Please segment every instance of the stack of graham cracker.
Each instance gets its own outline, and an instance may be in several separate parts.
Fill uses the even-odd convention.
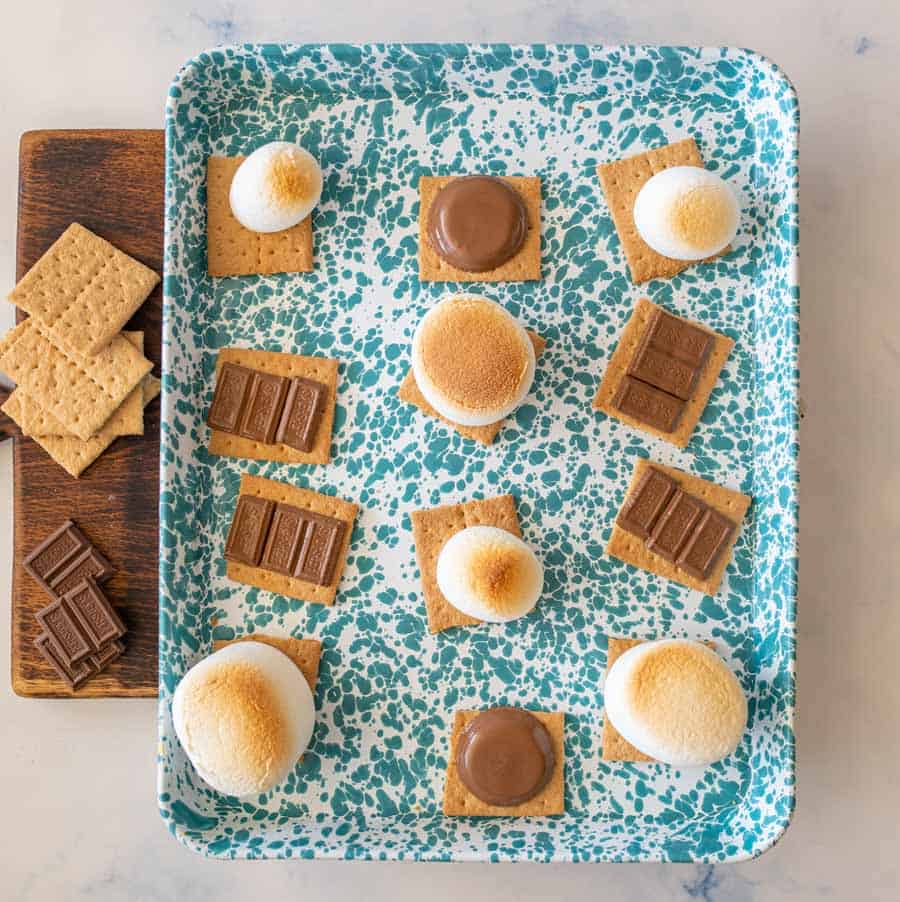
[[[0,368],[17,386],[1,409],[75,479],[120,435],[143,435],[143,409],[159,392],[160,382],[151,375],[152,363],[143,356],[143,333],[120,331],[160,280],[157,274],[77,223],[72,223],[10,293],[9,299],[30,316],[0,339]]]

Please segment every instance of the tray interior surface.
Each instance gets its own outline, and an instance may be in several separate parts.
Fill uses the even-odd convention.
[[[797,213],[796,100],[783,74],[755,54],[731,49],[466,46],[264,46],[211,50],[186,65],[172,86],[167,113],[167,201],[160,563],[161,568],[159,806],[173,833],[195,850],[224,857],[327,857],[447,860],[726,860],[756,855],[777,839],[793,812],[794,609],[796,590],[796,471]],[[170,720],[171,693],[185,670],[211,649],[213,640],[256,631],[319,638],[324,644],[313,744],[284,787],[251,801],[220,797],[197,778],[178,745]],[[750,698],[750,727],[736,755],[700,772],[600,761],[606,635],[710,638],[738,674]],[[476,446],[399,401],[395,392],[409,365],[409,345],[417,321],[439,298],[456,290],[493,297],[548,341],[531,394],[492,447]],[[633,286],[595,174],[596,164],[694,135],[707,163],[742,193],[744,216],[734,251],[712,264],[693,267],[673,279]],[[504,492],[515,494],[523,533],[545,563],[546,591],[534,613],[512,624],[453,630],[435,637],[427,632],[408,515],[411,510]],[[241,154],[273,139],[299,140],[324,163],[326,189],[314,217],[315,271],[305,275],[211,279],[206,275],[205,166],[209,154]],[[342,360],[332,461],[326,468],[260,463],[208,456],[205,420],[218,348],[233,345],[333,356]],[[608,558],[602,553],[635,461],[640,454],[748,492],[754,499],[719,594],[711,599]],[[604,367],[636,300],[642,295],[731,336],[737,343],[692,440],[683,452],[608,419],[590,406]],[[358,501],[362,507],[335,607],[310,605],[227,581],[222,551],[242,472],[256,473]],[[418,282],[418,176],[474,172],[542,176],[543,278],[540,282],[461,286]],[[500,703],[566,712],[566,816],[530,819],[445,818],[439,813],[453,711]]]

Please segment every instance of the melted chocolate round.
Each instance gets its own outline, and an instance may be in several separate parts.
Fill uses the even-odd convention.
[[[456,762],[459,779],[477,798],[489,804],[506,807],[516,805],[531,799],[541,791],[549,781],[555,767],[555,757],[552,740],[547,730],[539,720],[527,711],[508,707],[500,707],[478,714],[461,733],[457,751]]]
[[[502,179],[490,176],[467,176],[454,179],[438,192],[430,206],[427,227],[427,239],[438,255],[457,269],[469,272],[484,272],[497,268],[514,256],[524,243],[528,228],[528,216],[526,207],[519,193]]]

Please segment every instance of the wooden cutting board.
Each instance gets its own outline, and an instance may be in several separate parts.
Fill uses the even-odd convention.
[[[105,671],[87,681],[74,697],[157,695],[159,401],[146,408],[144,437],[119,437],[77,481],[52,461],[36,443],[21,436],[6,417],[0,424],[0,436],[14,434],[14,560],[12,593],[11,666],[13,690],[21,696],[69,697],[73,696],[32,645],[40,630],[33,615],[50,600],[21,567],[23,557],[66,519],[71,517],[117,569],[104,588],[128,627],[125,654]],[[20,143],[16,279],[20,279],[71,222],[77,221],[161,274],[163,255],[164,175],[164,133],[160,130],[28,131]],[[125,328],[145,331],[145,353],[159,376],[162,294],[160,285]]]

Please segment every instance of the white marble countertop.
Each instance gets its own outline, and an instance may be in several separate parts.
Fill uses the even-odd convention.
[[[295,896],[337,902],[360,899],[625,899],[781,900],[836,899],[896,900],[900,881],[898,746],[900,742],[900,684],[895,671],[900,638],[900,558],[894,544],[900,536],[900,407],[889,386],[900,376],[900,260],[897,207],[900,191],[900,4],[882,0],[758,0],[742,3],[689,0],[539,0],[411,4],[402,0],[327,3],[320,7],[289,0],[244,3],[167,0],[135,4],[94,0],[29,0],[4,11],[5,45],[0,68],[0,286],[13,286],[18,137],[27,128],[160,127],[167,83],[183,61],[211,44],[244,40],[561,41],[604,43],[736,44],[758,50],[781,64],[798,88],[801,110],[802,233],[802,393],[808,413],[802,429],[802,549],[798,704],[799,787],[796,819],[781,843],[757,861],[732,866],[432,865],[322,862],[222,863],[203,860],[182,849],[162,827],[155,801],[155,705],[147,700],[72,703],[18,699],[5,681],[0,688],[0,722],[6,724],[0,762],[7,813],[0,843],[0,895],[9,900],[222,900]],[[0,447],[0,598],[8,602],[11,565],[11,447]],[[0,670],[8,674],[8,614],[0,638]],[[12,323],[12,307],[1,305],[0,332]]]

